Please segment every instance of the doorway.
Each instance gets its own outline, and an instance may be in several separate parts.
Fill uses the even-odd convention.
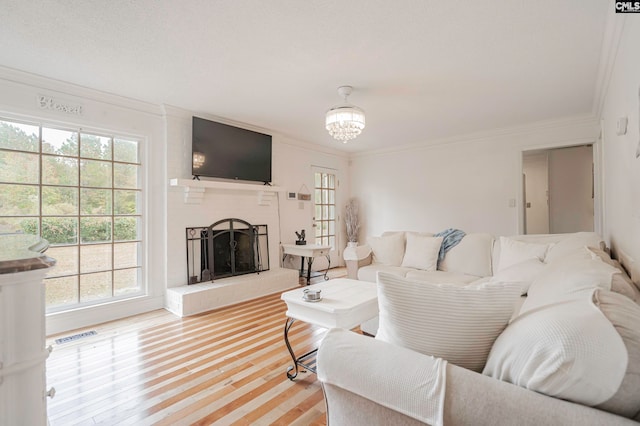
[[[594,231],[594,145],[582,145],[578,146],[527,151],[522,152],[524,216],[524,234],[552,234],[585,231]]]

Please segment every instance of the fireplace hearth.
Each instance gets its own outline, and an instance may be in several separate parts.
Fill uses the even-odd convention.
[[[217,279],[260,272],[269,270],[269,258],[267,225],[253,225],[243,220],[234,218],[229,218],[218,221],[207,227],[192,227],[186,228],[188,284],[194,284],[213,281]]]

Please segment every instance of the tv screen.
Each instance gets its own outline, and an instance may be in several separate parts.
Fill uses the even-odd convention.
[[[196,117],[193,117],[192,158],[192,175],[199,176],[250,181],[271,182],[272,178],[271,160],[272,148],[272,136]]]

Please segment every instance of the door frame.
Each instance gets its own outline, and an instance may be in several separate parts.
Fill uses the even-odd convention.
[[[522,181],[523,171],[523,154],[527,151],[535,151],[549,149],[567,148],[585,145],[591,145],[593,150],[593,170],[594,204],[594,230],[598,235],[603,236],[604,224],[604,195],[603,172],[603,152],[602,129],[597,138],[591,138],[540,145],[527,146],[520,148],[517,152],[518,158],[517,158],[519,182],[517,186],[517,194],[516,203],[518,219],[517,226],[518,234],[524,234],[526,228],[525,223],[524,191]]]

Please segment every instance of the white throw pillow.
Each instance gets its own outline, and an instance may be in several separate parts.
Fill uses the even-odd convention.
[[[442,358],[452,363],[474,371],[481,371],[494,341],[506,326],[522,291],[519,285],[503,284],[495,284],[488,286],[462,287],[450,284],[427,284],[423,282],[413,281],[386,273],[380,272],[378,278],[379,327],[376,339],[407,348],[426,354]]]
[[[513,265],[532,258],[536,258],[543,262],[550,245],[546,244],[527,243],[504,237],[500,237],[500,259],[498,265],[498,272],[499,272]]]
[[[528,291],[528,296],[521,309],[521,314],[530,310],[546,305],[553,304],[561,300],[570,299],[585,290],[596,288],[611,290],[612,277],[617,271],[617,269],[597,259],[590,258],[583,258],[581,252],[577,252],[572,255],[566,256],[561,260],[555,261],[547,266],[544,270],[531,284]],[[581,251],[587,252],[585,247]]]
[[[544,394],[591,406],[608,401],[616,394],[626,374],[628,356],[623,340],[614,327],[592,302],[594,290],[582,291],[582,297],[542,307],[519,316],[511,322],[495,342],[487,361],[483,374]]]
[[[490,279],[490,282],[519,282],[523,283],[523,294],[526,294],[531,283],[542,273],[546,265],[537,258],[531,258],[510,266],[500,271]]]
[[[404,257],[402,261],[402,267],[414,268],[429,271],[435,271],[437,267],[438,256],[443,239],[443,237],[422,236],[417,234],[407,233],[406,238],[406,245]]]
[[[373,258],[373,262],[391,266],[400,266],[404,257],[405,245],[405,238],[404,233],[394,233],[394,234],[378,237],[370,237],[368,242],[372,249]]]

